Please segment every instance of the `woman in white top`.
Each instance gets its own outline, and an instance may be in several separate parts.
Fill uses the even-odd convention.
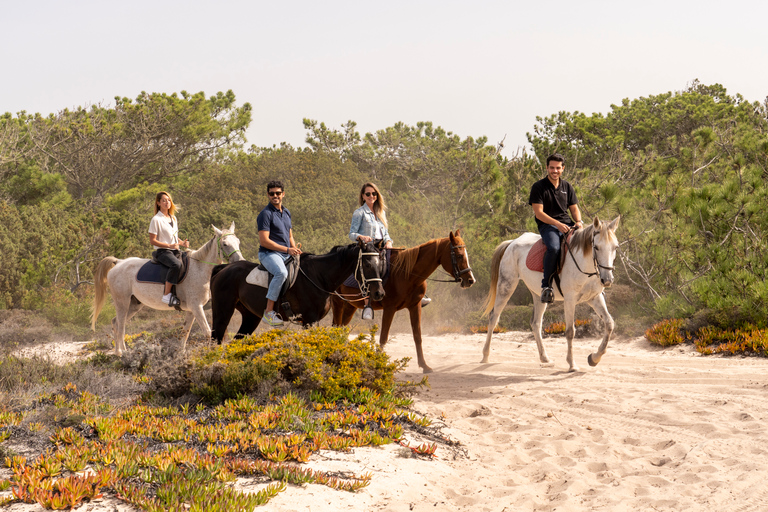
[[[178,210],[171,197],[167,192],[162,191],[156,194],[155,207],[155,214],[151,220],[149,228],[150,243],[156,248],[155,259],[169,268],[166,280],[162,302],[174,307],[180,303],[179,299],[171,293],[172,286],[177,284],[182,265],[179,247],[189,247],[189,241],[185,239],[180,241],[178,237],[179,227],[175,214]]]
[[[375,184],[369,182],[362,186],[359,198],[360,207],[353,212],[349,236],[352,241],[359,241],[368,242],[372,240],[386,240],[385,248],[392,248],[392,240],[389,235],[386,214],[387,207],[383,197]],[[362,318],[368,320],[373,320],[373,311],[369,304],[370,299],[366,298]],[[432,300],[424,296],[422,300],[422,308]]]

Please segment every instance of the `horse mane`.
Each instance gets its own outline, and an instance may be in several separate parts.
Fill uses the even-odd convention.
[[[195,250],[189,251],[189,257],[195,259],[198,254],[202,254],[210,250],[210,245],[215,244],[216,236],[215,234],[212,238],[207,241],[204,245],[199,248]]]
[[[393,250],[393,257],[396,253],[397,257],[392,259],[392,272],[403,272],[407,277],[412,271],[421,250],[427,246],[439,244],[443,239],[433,239],[414,247],[405,249]]]
[[[594,224],[589,224],[587,227],[576,230],[571,238],[570,243],[571,247],[576,250],[581,250],[584,256],[587,256],[592,250],[592,246],[593,234],[595,230]],[[599,221],[601,230],[605,227],[603,221]]]

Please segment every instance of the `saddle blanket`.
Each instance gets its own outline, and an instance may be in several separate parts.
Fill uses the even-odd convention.
[[[268,288],[272,277],[266,269],[260,263],[246,276],[246,283],[257,286]],[[284,261],[288,272],[288,276],[281,290],[281,296],[294,284],[298,275],[300,261],[300,257],[295,257],[291,256]]]
[[[542,240],[538,240],[530,249],[526,258],[526,267],[530,270],[539,272],[543,272],[544,266],[544,257],[546,253],[546,247]],[[560,274],[567,252],[567,244],[570,242],[573,232],[571,232],[565,241],[561,243],[559,254],[560,258],[557,268],[557,273]]]
[[[136,281],[146,283],[154,283],[165,284],[168,272],[168,267],[160,263],[153,260],[148,260],[139,270],[136,275]],[[179,278],[179,284],[185,279],[188,267],[188,252],[181,252],[182,268]]]
[[[250,272],[246,278],[246,283],[262,287],[267,288],[269,283],[269,273],[265,270],[263,270],[257,267]]]

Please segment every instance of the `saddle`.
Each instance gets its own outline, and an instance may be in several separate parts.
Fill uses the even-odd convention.
[[[385,251],[385,259],[386,263],[384,272],[381,277],[382,281],[381,285],[384,286],[388,280],[390,272],[390,258],[392,249],[388,247]],[[354,272],[344,281],[343,285],[350,288],[359,289],[359,284],[356,279]]]
[[[156,251],[152,251],[152,259],[143,265],[136,274],[136,281],[144,283],[154,283],[165,284],[168,270],[167,267],[155,259],[156,255]],[[188,252],[182,251],[181,254],[182,267],[179,277],[179,285],[185,279],[188,267]]]
[[[546,253],[546,247],[542,240],[538,240],[529,251],[526,260],[526,267],[530,270],[539,272],[543,272],[544,266],[544,257]],[[561,273],[568,250],[567,246],[570,241],[573,231],[571,231],[566,237],[562,237],[557,266],[555,275],[559,275]]]
[[[258,266],[251,271],[246,278],[246,283],[267,289],[273,277],[260,262]],[[288,276],[280,291],[281,297],[292,287],[296,280],[299,270],[300,257],[291,256],[284,261],[288,274]]]

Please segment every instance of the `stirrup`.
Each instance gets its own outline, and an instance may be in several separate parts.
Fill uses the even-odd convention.
[[[554,301],[554,293],[552,288],[551,287],[547,287],[542,290],[542,291],[540,299],[542,303],[553,303]]]
[[[181,303],[180,299],[176,296],[177,295],[172,294],[169,300],[168,306],[175,307],[180,305]]]

